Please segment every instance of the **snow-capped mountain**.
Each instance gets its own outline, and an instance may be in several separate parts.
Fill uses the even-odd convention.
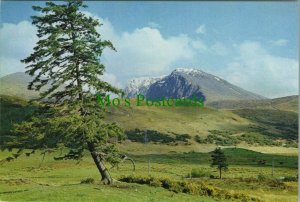
[[[141,94],[146,95],[147,91],[148,90],[150,85],[164,78],[164,76],[160,76],[158,77],[143,77],[135,78],[129,81],[128,84],[124,90],[126,96],[129,97],[136,97],[137,94]]]
[[[128,97],[135,97],[137,93],[141,93],[145,95],[149,98],[160,98],[164,97],[169,98],[177,98],[199,96],[204,96],[208,102],[212,101],[227,100],[247,100],[264,99],[264,97],[251,92],[247,91],[232,84],[223,79],[213,75],[205,72],[198,69],[182,68],[178,68],[173,71],[170,75],[161,77],[151,78],[145,78],[133,79],[126,88],[125,91]]]

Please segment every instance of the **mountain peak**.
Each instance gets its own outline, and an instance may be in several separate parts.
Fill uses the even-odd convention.
[[[235,100],[260,99],[264,99],[264,97],[245,90],[234,85],[214,75],[205,72],[199,69],[191,68],[178,68],[173,70],[171,74],[167,76],[158,77],[152,78],[147,77],[137,78],[133,79],[125,89],[126,95],[129,97],[134,97],[140,93],[146,95],[146,97],[154,99],[162,97],[171,97],[173,98],[190,97],[194,95],[204,95],[207,99],[208,102],[212,101],[221,100]]]
[[[203,74],[204,72],[198,69],[190,68],[177,68],[171,73],[179,73],[190,74],[194,75],[192,74]]]
[[[138,94],[146,94],[146,92],[150,85],[164,78],[166,76],[159,76],[157,77],[139,77],[131,79],[128,83],[125,89],[124,88],[125,94],[129,97],[134,97]]]

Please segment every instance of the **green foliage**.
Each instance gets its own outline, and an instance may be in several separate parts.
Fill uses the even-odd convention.
[[[188,139],[191,139],[191,136],[187,134],[175,134],[176,136],[175,140],[178,141],[188,142]]]
[[[200,143],[204,143],[204,138],[203,138],[198,135],[196,135],[195,137],[194,135],[194,140],[199,143],[202,144]]]
[[[207,177],[211,177],[211,174],[209,172],[199,169],[195,169],[195,168],[186,176],[189,177],[196,178]]]
[[[95,182],[96,181],[92,178],[86,178],[80,181],[82,182],[79,183],[84,184],[94,184]]]
[[[225,148],[221,150],[225,153],[229,165],[238,165],[236,166],[245,165],[253,166],[257,167],[259,161],[265,161],[265,164],[259,166],[272,166],[272,160],[276,158],[275,165],[276,167],[280,167],[297,168],[298,166],[298,156],[289,156],[272,154],[268,154],[262,153],[240,148]],[[147,163],[149,158],[151,162],[162,163],[175,163],[178,165],[190,164],[191,165],[204,165],[211,161],[211,153],[193,152],[185,153],[153,154],[148,154],[144,155],[140,154],[133,154],[130,156],[136,160],[136,161],[143,162]],[[282,164],[279,163],[282,162]]]
[[[262,135],[259,133],[252,132],[244,134],[237,138],[241,141],[243,141],[249,144],[255,145],[255,144],[259,145],[263,146],[261,145],[277,146],[281,146],[281,143],[279,142],[275,142],[273,138]]]
[[[283,181],[286,182],[294,182],[292,181],[297,182],[298,181],[298,177],[296,176],[284,176]]]
[[[258,181],[256,176],[260,173],[266,176],[271,176],[271,168],[269,159],[276,158],[275,167],[274,178],[284,181],[282,176],[296,176],[298,172],[297,167],[297,156],[285,156],[260,153],[242,149],[229,149],[224,149],[231,169],[223,180],[206,178],[196,179],[184,179],[185,175],[193,168],[202,170],[217,175],[216,171],[209,168],[208,163],[210,159],[210,153],[200,153],[196,152],[183,154],[179,151],[176,153],[152,155],[141,155],[142,151],[134,151],[127,155],[139,154],[142,156],[135,158],[136,166],[136,170],[133,176],[144,176],[140,178],[148,178],[148,157],[151,161],[151,175],[154,179],[150,183],[145,185],[130,183],[117,182],[112,186],[104,186],[99,183],[91,184],[80,184],[81,181],[87,177],[92,177],[96,182],[99,177],[97,170],[93,165],[88,151],[79,164],[71,160],[59,161],[54,161],[52,157],[58,155],[59,151],[47,155],[41,167],[39,167],[41,158],[39,150],[29,158],[24,157],[9,163],[4,163],[0,165],[0,190],[7,193],[1,195],[1,199],[7,201],[63,201],[67,198],[73,201],[84,201],[88,200],[93,201],[149,201],[150,192],[153,193],[151,198],[155,201],[223,201],[234,201],[234,198],[225,200],[226,194],[230,197],[245,195],[257,197],[267,202],[274,201],[274,196],[283,202],[297,201],[297,182],[290,181],[284,186],[274,186],[275,184],[268,181]],[[182,193],[174,193],[162,188],[160,180],[167,178],[182,183],[188,181]],[[115,179],[121,178],[119,177],[132,175],[132,165],[119,164],[119,170],[116,169],[110,170]],[[218,191],[212,192],[217,196],[202,196],[198,187],[200,182],[220,190],[220,195]],[[266,165],[258,167],[251,159],[256,157],[258,159],[262,158],[267,160]],[[0,153],[0,159],[5,158],[9,153],[5,151]],[[276,164],[277,160],[285,162],[282,165]],[[19,190],[29,190],[22,192],[14,192]],[[99,194],[100,190],[107,194]],[[132,148],[132,144],[127,146]],[[236,199],[238,202],[242,199]]]
[[[248,196],[242,193],[234,192],[229,192],[213,186],[206,184],[202,182],[189,181],[185,180],[186,181],[181,181],[173,180],[169,178],[163,178],[145,177],[131,176],[127,176],[119,179],[119,180],[123,182],[134,183],[143,184],[147,184],[151,186],[151,181],[156,181],[154,182],[160,181],[161,187],[167,189],[176,193],[187,193],[195,195],[208,196],[220,199],[236,199],[244,201],[261,201],[260,199],[253,197]],[[154,184],[157,185],[157,183]]]
[[[243,109],[239,110],[234,110],[233,112],[244,118],[246,118],[250,120],[256,124],[256,126],[253,126],[252,129],[250,127],[250,132],[259,132],[263,135],[268,137],[272,139],[277,138],[291,140],[298,140],[298,113],[278,110],[264,109]]]
[[[198,135],[195,136],[195,141],[201,144],[214,144],[224,146],[236,145],[237,144],[241,142],[235,137],[231,136],[233,134],[228,131],[210,130],[209,129],[210,134],[205,138],[203,138]]]
[[[289,140],[285,143],[285,145],[283,146],[288,147],[292,147],[297,148],[298,146],[298,145],[297,141]]]
[[[12,133],[11,130],[13,126],[13,124],[22,122],[23,121],[28,118],[28,117],[36,108],[36,106],[28,104],[25,100],[16,97],[10,96],[0,95],[0,115],[1,113],[0,120],[0,132],[1,136],[0,141],[0,147],[6,142],[11,141],[12,135],[11,137]]]
[[[259,174],[257,177],[257,178],[259,181],[263,181],[269,179],[270,179],[270,177],[263,174]]]
[[[119,161],[114,139],[122,137],[123,133],[116,123],[109,123],[104,120],[105,111],[96,101],[95,92],[101,95],[109,93],[120,94],[119,90],[100,79],[104,72],[105,68],[99,59],[104,49],[109,48],[115,50],[111,42],[101,39],[99,34],[95,28],[102,26],[98,20],[88,16],[81,12],[79,8],[86,7],[81,0],[70,0],[62,4],[56,4],[52,2],[46,2],[45,7],[33,6],[34,11],[39,11],[40,15],[32,16],[32,23],[36,26],[39,39],[32,54],[21,61],[27,65],[26,68],[29,75],[34,76],[33,81],[29,83],[28,89],[39,91],[43,87],[50,84],[50,86],[47,90],[40,93],[39,106],[33,115],[25,122],[19,123],[14,125],[14,130],[10,140],[5,142],[1,147],[5,149],[19,148],[17,155],[24,149],[30,149],[34,150],[41,149],[46,151],[50,148],[62,148],[65,153],[54,159],[82,159],[85,148],[89,150],[102,176],[102,179],[106,178],[110,182],[107,171],[100,164],[104,159],[112,163]]]
[[[231,146],[236,145],[242,142],[244,142],[251,145],[257,145],[262,146],[266,145],[271,146],[282,146],[282,142],[277,141],[278,139],[277,135],[273,136],[271,135],[274,134],[269,132],[264,128],[263,128],[251,126],[251,129],[243,134],[238,136],[233,136],[233,133],[229,131],[211,130],[209,130],[210,134],[205,138],[203,138],[198,135],[195,136],[194,139],[197,142],[201,144],[214,144],[222,146]],[[284,145],[287,147],[297,147],[297,143],[293,140],[288,139]]]
[[[217,166],[217,167],[219,170],[220,174],[220,178],[222,177],[221,173],[223,169],[224,170],[226,171],[228,168],[227,159],[224,153],[221,149],[221,147],[220,149],[219,147],[215,149],[211,154],[212,161],[211,164],[212,167]]]
[[[166,134],[155,130],[147,130],[147,142],[162,143],[173,143],[177,141],[188,142],[188,139],[191,139],[191,136],[187,134],[179,134],[173,133],[173,135]],[[145,141],[145,130],[136,129],[132,130],[124,131],[128,139],[134,142],[139,142],[144,143]]]
[[[281,179],[277,179],[273,177],[267,175],[261,174],[260,173],[257,177],[257,179],[260,183],[261,182],[268,184],[269,187],[274,187],[282,189],[286,189],[289,187],[284,183],[285,179],[284,181],[285,178]]]
[[[147,142],[156,142],[165,143],[169,143],[174,141],[174,138],[167,134],[164,134],[154,130],[147,130]],[[136,130],[130,130],[125,132],[126,135],[128,139],[134,142],[140,142],[144,143],[145,141],[145,131],[138,129],[134,129]]]

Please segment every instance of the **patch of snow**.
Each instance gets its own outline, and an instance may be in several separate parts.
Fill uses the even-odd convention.
[[[164,78],[166,76],[161,76],[157,77],[143,77],[135,78],[129,81],[128,84],[124,90],[127,95],[134,96],[140,93],[145,93],[144,91],[152,84]]]
[[[173,72],[183,73],[186,74],[194,76],[203,74],[203,71],[199,70],[200,69],[186,68],[176,68]]]

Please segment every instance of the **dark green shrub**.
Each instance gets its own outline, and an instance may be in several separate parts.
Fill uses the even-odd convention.
[[[213,175],[210,175],[209,178],[214,179],[218,178],[217,177]]]
[[[174,136],[176,136],[175,140],[178,141],[188,142],[188,139],[191,139],[191,136],[187,134],[177,134]]]
[[[188,177],[196,178],[205,177],[210,177],[210,173],[202,170],[200,169],[192,169],[191,173],[187,175],[189,176]]]
[[[161,133],[157,131],[153,130],[147,130],[147,140],[148,142],[161,143],[168,143],[175,142],[175,138],[174,138],[168,134]],[[128,139],[134,142],[145,142],[145,136],[144,131],[139,129],[137,129],[133,130],[125,131],[125,133]]]
[[[257,177],[258,180],[260,181],[264,181],[269,179],[271,178],[267,176],[262,174],[259,174]]]
[[[298,181],[298,180],[297,176],[285,176],[283,180],[284,182],[297,181]]]
[[[164,188],[177,193],[187,193],[197,195],[209,196],[220,199],[237,199],[243,201],[261,201],[260,199],[252,197],[250,197],[242,193],[234,192],[229,192],[213,186],[205,184],[206,183],[200,182],[188,181],[186,180],[182,181],[178,181],[167,178],[140,177],[128,176],[129,177],[124,177],[118,180],[125,182],[144,184],[148,184],[151,186],[159,186],[159,185]]]
[[[194,138],[194,140],[198,143],[203,144],[208,142],[205,141],[207,140],[203,138],[198,135],[197,134]]]
[[[81,180],[80,184],[81,183],[82,184],[94,184],[95,182],[96,181],[92,178],[88,178]]]
[[[158,179],[154,178],[151,178],[150,182],[150,186],[159,187],[163,186],[162,185],[162,182]]]

